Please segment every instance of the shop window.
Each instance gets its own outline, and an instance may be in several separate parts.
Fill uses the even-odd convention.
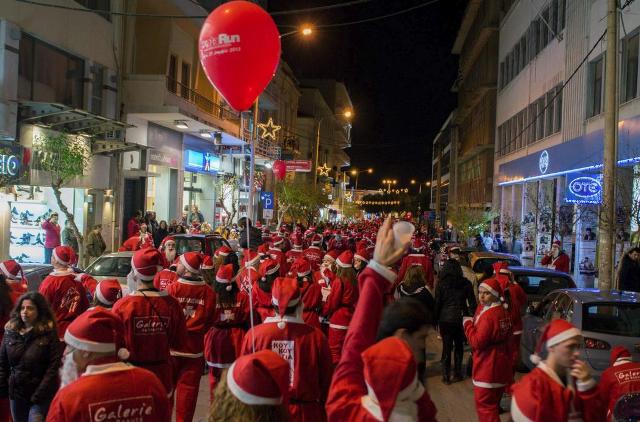
[[[622,96],[622,100],[623,102],[631,100],[637,96],[638,78],[638,64],[639,42],[639,34],[637,33],[623,40],[623,70],[624,84]]]
[[[93,10],[99,12],[110,12],[110,0],[75,0],[75,2],[82,5],[88,9]],[[111,17],[109,13],[99,13],[97,14],[109,21],[111,21]]]
[[[588,74],[588,91],[587,118],[595,116],[600,114],[602,110],[603,73],[603,61],[604,55],[599,58],[589,63]]]
[[[103,87],[104,81],[104,67],[98,64],[95,64],[91,66],[92,81],[91,86],[92,97],[91,98],[91,112],[97,114],[102,114]]]
[[[60,103],[77,108],[83,108],[83,87],[84,61],[80,59],[28,35],[23,33],[20,41],[19,58],[19,75],[18,98],[26,100]]]

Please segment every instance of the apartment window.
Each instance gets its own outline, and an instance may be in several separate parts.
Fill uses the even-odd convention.
[[[77,108],[83,108],[83,91],[84,61],[52,46],[23,33],[20,41],[19,54],[19,74],[18,97],[27,100],[60,103]]]
[[[510,131],[510,137],[508,141],[508,152],[512,152],[516,149],[517,127],[517,121],[514,116],[513,118],[509,119]]]
[[[526,109],[525,109],[518,114],[518,120],[519,124],[518,128],[519,140],[518,148],[523,148],[526,144],[526,130],[525,132],[526,124]]]
[[[557,96],[555,99],[555,108],[554,129],[554,133],[559,132],[562,127],[562,104],[563,92],[562,83],[556,87]]]
[[[625,39],[623,43],[623,64],[624,86],[624,90],[622,94],[622,101],[629,101],[637,96],[638,78],[638,64],[639,42],[639,35],[637,33]]]
[[[529,144],[535,143],[536,139],[536,124],[537,106],[535,102],[531,104],[530,104],[528,108],[529,110],[529,140],[528,139]]]
[[[560,31],[564,30],[566,21],[566,0],[559,0],[558,10],[558,14],[559,30]]]
[[[521,69],[525,69],[523,68],[528,64],[527,47],[527,37],[525,32],[525,36],[522,37],[520,41],[521,61],[522,59],[521,65]]]
[[[170,55],[169,59],[168,72],[167,71],[168,77],[168,89],[172,92],[177,94],[177,57],[174,55]]]
[[[103,87],[104,81],[104,67],[98,64],[93,64],[91,67],[92,80],[91,85],[91,112],[97,114],[102,114]]]
[[[190,81],[190,64],[182,61],[181,70],[181,97],[189,99]]]
[[[536,115],[536,123],[537,128],[536,133],[536,140],[542,139],[544,136],[544,125],[545,121],[544,116],[544,110],[545,100],[544,95],[542,98],[536,101],[537,106]]]
[[[106,12],[110,12],[110,0],[75,0],[75,2],[80,4],[88,9],[93,10],[99,12],[101,11]],[[109,13],[97,13],[102,17],[110,21],[111,18]]]
[[[600,114],[602,110],[603,73],[603,56],[594,61],[589,63],[588,76],[588,101],[587,118],[592,117]]]
[[[538,34],[536,21],[533,21],[529,28],[529,40],[530,48],[529,46],[530,59],[529,61],[533,60],[536,56],[538,51]]]
[[[540,23],[540,29],[542,36],[541,51],[549,43],[551,36],[548,25],[550,21],[550,13],[549,6],[543,10],[541,15],[542,19]]]
[[[555,90],[553,89],[546,93],[546,100],[545,105],[546,103],[545,116],[545,137],[551,135],[553,132],[554,126],[553,122],[555,114],[555,107],[554,98]]]
[[[515,67],[514,78],[520,72],[521,68],[520,51],[520,46],[517,42],[514,48],[514,69]]]
[[[504,82],[505,76],[505,65],[504,61],[500,63],[499,86],[501,88],[503,88],[505,84]]]
[[[550,11],[550,21],[549,23],[553,34],[551,35],[552,37],[559,32],[558,17],[558,9],[559,1],[557,0],[553,0],[551,4]]]

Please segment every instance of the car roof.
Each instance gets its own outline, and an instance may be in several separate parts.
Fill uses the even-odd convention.
[[[494,258],[513,259],[520,261],[519,257],[515,255],[503,253],[491,252],[470,252],[470,256],[474,258],[475,259]]]
[[[561,272],[547,268],[541,267],[535,267],[513,266],[509,266],[507,269],[516,275],[535,275],[552,276],[557,277],[572,278],[568,273]]]
[[[577,288],[573,289],[560,289],[556,291],[564,292],[574,300],[582,303],[607,302],[617,302],[640,303],[640,293],[627,291],[613,290],[603,290],[592,288]]]
[[[175,238],[173,239],[182,238],[187,238],[202,239],[210,237],[222,238],[221,236],[214,234],[184,234],[180,233],[182,234],[178,234],[170,235]]]
[[[133,251],[121,251],[117,252],[114,252],[100,256],[103,257],[132,257],[134,253]]]

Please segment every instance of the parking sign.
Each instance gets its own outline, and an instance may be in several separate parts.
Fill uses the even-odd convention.
[[[273,209],[274,201],[274,197],[273,192],[262,192],[260,198],[261,198],[262,208],[266,210],[271,210]]]

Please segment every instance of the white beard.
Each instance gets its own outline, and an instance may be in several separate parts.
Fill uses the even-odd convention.
[[[74,382],[79,378],[78,368],[73,358],[72,353],[64,356],[63,365],[60,370],[61,388],[62,388]]]
[[[129,289],[129,294],[133,293],[134,292],[138,289],[138,284],[136,279],[135,278],[133,271],[131,271],[127,276],[127,286]]]
[[[559,256],[560,252],[559,250],[556,250],[552,251],[552,254],[553,258],[557,258]]]
[[[165,253],[165,257],[169,263],[173,263],[176,257],[176,251],[175,249],[172,251],[166,250]]]

